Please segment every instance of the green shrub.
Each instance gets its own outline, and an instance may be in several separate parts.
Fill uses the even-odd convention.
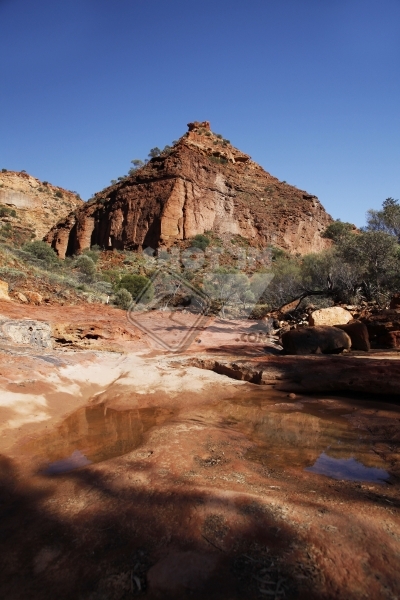
[[[8,172],[8,170],[4,168],[2,168],[2,172],[4,173]]]
[[[126,289],[122,288],[116,292],[114,302],[118,307],[119,305],[122,309],[126,310],[128,309],[132,302],[132,296],[130,292]]]
[[[221,156],[214,156],[212,155],[208,157],[210,161],[219,164],[227,164],[228,162],[228,161],[225,157]]]
[[[146,291],[141,298],[141,302],[148,303],[152,299],[154,294],[154,290],[152,286],[148,285],[150,281],[148,278],[142,275],[125,275],[120,279],[119,289],[123,288],[127,290],[131,293],[133,299],[136,299],[143,291],[147,287]]]
[[[87,276],[89,280],[93,280],[94,276],[96,272],[96,267],[94,262],[91,257],[85,254],[81,254],[75,261],[74,266],[82,273]]]
[[[197,234],[193,239],[190,246],[195,247],[204,250],[210,245],[210,239],[206,236],[203,234]]]
[[[17,215],[16,211],[5,206],[0,206],[0,217],[10,216],[12,217],[16,217]]]
[[[58,261],[58,257],[55,251],[50,245],[43,241],[35,240],[24,245],[23,250],[36,258],[45,262],[50,265],[51,264],[56,264]]]
[[[120,283],[121,275],[119,271],[115,269],[116,270],[105,270],[101,272],[101,279],[104,281],[108,282],[117,287]]]
[[[59,190],[58,189],[55,193],[55,196],[58,198],[63,198],[63,195],[61,191]]]
[[[324,231],[320,236],[324,238],[331,239],[335,243],[341,243],[348,235],[352,233],[354,227],[351,223],[343,222],[339,219],[330,224]]]
[[[86,249],[83,251],[83,255],[88,257],[96,264],[98,260],[100,255],[99,249],[98,251],[94,245],[91,249]]]

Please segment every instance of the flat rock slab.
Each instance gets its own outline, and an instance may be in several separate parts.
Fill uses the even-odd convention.
[[[51,328],[49,324],[45,322],[30,320],[26,320],[6,320],[0,321],[0,339],[17,344],[21,344],[35,346],[42,348],[52,348],[51,333]]]
[[[400,360],[376,358],[362,358],[351,356],[325,356],[321,355],[303,356],[275,356],[271,355],[261,359],[257,357],[253,359],[243,360],[230,360],[226,357],[198,357],[190,359],[191,365],[210,370],[236,379],[263,385],[275,385],[276,389],[284,391],[315,392],[361,392],[388,395],[400,394]]]

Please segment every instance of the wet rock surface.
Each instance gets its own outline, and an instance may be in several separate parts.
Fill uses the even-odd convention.
[[[211,320],[185,354],[168,354],[141,339],[118,341],[126,353],[92,350],[50,349],[0,343],[0,588],[6,600],[34,599],[126,600],[133,597],[251,600],[267,597],[298,599],[392,599],[400,595],[398,560],[400,549],[400,407],[395,396],[370,395],[380,389],[398,391],[400,372],[396,353],[334,356],[281,356],[276,341],[267,346],[263,332],[251,328],[252,323]],[[362,391],[362,395],[338,396],[323,390],[310,396],[307,386],[332,386],[343,380],[348,389]],[[60,313],[45,307],[27,305],[28,316],[46,316],[54,328]],[[152,316],[162,336],[175,334],[165,314]],[[91,322],[104,322],[109,316],[93,307]],[[82,324],[89,316],[70,311],[71,323]],[[122,311],[116,311],[116,324],[123,328]],[[224,366],[229,378],[214,372]],[[248,383],[255,375],[263,385]]]

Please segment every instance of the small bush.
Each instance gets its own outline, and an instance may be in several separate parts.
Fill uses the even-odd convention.
[[[4,168],[2,168],[2,172],[4,173],[8,172],[8,170]]]
[[[55,196],[58,198],[63,198],[63,195],[61,191],[59,190],[55,192]]]
[[[93,280],[94,276],[96,272],[96,267],[94,262],[91,257],[85,254],[81,254],[75,261],[74,266],[82,273],[87,276],[89,280]]]
[[[120,282],[121,276],[119,271],[115,269],[116,270],[106,270],[102,271],[101,276],[102,280],[110,283],[115,286],[118,286]]]
[[[192,241],[191,244],[192,247],[199,248],[203,250],[204,251],[210,244],[210,239],[206,236],[202,234],[197,234]]]
[[[23,246],[23,250],[36,258],[45,262],[49,265],[52,264],[56,264],[58,261],[58,257],[56,253],[53,248],[44,241],[36,240],[28,243]]]
[[[86,249],[83,251],[83,255],[88,257],[96,264],[98,260],[100,255],[99,249],[98,251],[94,245],[91,249]]]
[[[228,162],[228,161],[225,157],[221,156],[209,156],[209,160],[212,162],[219,164],[227,164]]]
[[[0,206],[0,217],[5,217],[7,216],[16,217],[17,215],[16,211],[5,206]]]
[[[122,309],[126,310],[128,309],[132,302],[132,296],[130,292],[126,289],[122,288],[116,292],[114,302],[118,307],[119,305]]]
[[[121,279],[119,287],[128,290],[131,294],[133,299],[136,299],[143,291],[148,285],[150,280],[146,277],[142,275],[124,275]],[[145,303],[149,302],[153,298],[154,292],[153,287],[150,285],[141,299],[141,302]]]

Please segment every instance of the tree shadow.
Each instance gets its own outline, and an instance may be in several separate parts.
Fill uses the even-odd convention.
[[[295,577],[294,565],[287,564],[284,552],[294,540],[293,532],[256,500],[245,496],[233,506],[229,499],[198,489],[183,488],[182,481],[170,481],[161,492],[138,484],[133,487],[118,483],[119,476],[101,469],[83,468],[55,478],[35,477],[29,480],[21,475],[11,460],[2,457],[0,462],[1,484],[1,537],[0,541],[1,559],[0,585],[2,596],[8,600],[44,599],[123,600],[137,595],[149,598],[238,599],[263,597],[260,590],[283,590],[275,597],[296,598],[319,598],[318,594],[302,589]],[[133,471],[144,466],[139,462],[131,465]],[[226,519],[227,510],[232,512],[233,518]],[[308,584],[312,582],[311,568]]]

